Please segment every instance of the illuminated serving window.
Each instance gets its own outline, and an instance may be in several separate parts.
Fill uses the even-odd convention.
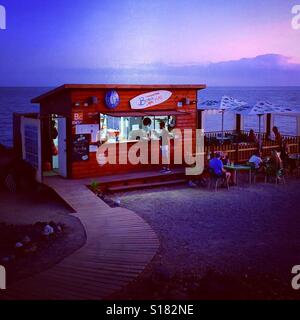
[[[105,142],[109,142],[113,143],[120,142],[127,142],[141,140],[158,139],[160,134],[160,122],[164,120],[167,130],[171,125],[175,121],[173,116],[134,116],[130,117],[126,116],[116,116],[105,114],[100,114],[100,135],[99,139],[102,143]]]

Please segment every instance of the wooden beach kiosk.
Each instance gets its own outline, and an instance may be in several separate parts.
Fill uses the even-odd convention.
[[[98,181],[106,187],[116,191],[138,186],[155,186],[186,181],[188,177],[185,174],[185,161],[180,165],[174,163],[175,143],[171,140],[170,154],[172,174],[168,175],[161,174],[161,156],[158,163],[144,164],[140,162],[133,164],[127,161],[125,164],[119,161],[124,153],[128,156],[127,151],[141,140],[150,145],[155,138],[152,133],[159,132],[159,125],[161,121],[165,122],[168,130],[204,129],[203,125],[206,112],[199,108],[199,91],[205,89],[204,85],[81,85],[72,84],[61,86],[33,99],[31,103],[40,104],[40,112],[36,114],[14,114],[14,150],[37,170],[37,180],[42,182],[43,176],[56,175],[70,179],[87,179],[88,183],[92,181]],[[222,132],[205,132],[204,143],[204,160],[206,164],[212,154],[216,151],[226,152],[235,163],[245,163],[258,148],[257,143],[249,142],[248,137],[249,133],[243,129],[243,115],[236,114],[235,128],[224,132],[225,139],[221,145],[219,137]],[[278,150],[280,146],[269,138],[274,121],[272,114],[266,114],[265,119],[265,131],[262,135],[262,148],[263,156],[269,156],[272,150]],[[297,136],[282,136],[291,154],[299,154],[300,146],[300,114],[288,115],[297,119]],[[99,163],[99,158],[97,153],[98,147],[104,144],[116,149],[116,163]],[[148,160],[153,153],[149,145]]]
[[[120,144],[130,147],[139,140],[145,138],[142,132],[139,137],[139,132],[150,122],[149,128],[153,131],[158,130],[160,121],[166,122],[167,128],[192,129],[199,127],[199,120],[197,110],[197,103],[198,91],[206,88],[205,85],[80,85],[72,84],[59,87],[33,99],[31,103],[40,104],[40,113],[34,116],[30,115],[16,118],[14,122],[22,122],[14,136],[15,147],[19,148],[21,153],[39,169],[41,178],[44,173],[53,171],[63,177],[73,179],[109,176],[139,171],[159,170],[160,165],[126,164],[111,164],[99,165],[96,159],[97,145],[106,142],[115,144],[118,152]]]

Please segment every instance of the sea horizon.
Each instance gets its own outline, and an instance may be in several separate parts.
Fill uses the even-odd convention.
[[[238,88],[300,88],[300,85],[274,86],[269,85],[263,86],[253,86],[249,85],[245,86],[230,85],[217,85],[219,86],[213,85],[209,86],[211,85],[204,84],[209,88],[233,88],[231,87]],[[67,84],[71,84],[75,85],[80,83],[76,83],[68,82],[67,83],[63,83],[58,85],[38,86],[0,86],[0,88],[56,88]],[[96,85],[100,84],[109,85],[121,85],[119,84],[126,85],[148,85],[148,83],[131,83],[127,82],[121,83],[101,82],[97,82],[99,83],[82,83],[80,84],[91,85]],[[202,83],[198,82],[200,83],[178,83],[178,84],[193,85],[197,85]],[[151,83],[151,85],[165,85],[168,83]],[[171,84],[169,85],[173,85],[175,84]],[[202,89],[205,90],[207,89]]]
[[[200,101],[213,100],[220,101],[223,95],[227,95],[247,102],[251,105],[260,100],[266,100],[276,104],[288,106],[300,110],[300,86],[211,86],[207,86],[207,89],[199,90],[198,97]],[[15,112],[19,113],[34,112],[39,112],[39,105],[30,103],[32,99],[49,91],[55,89],[55,86],[23,86],[7,86],[5,87],[0,87],[0,143],[7,146],[12,146],[12,114]],[[279,119],[275,119],[275,124],[279,127],[283,134],[295,135],[297,128],[296,121],[290,118],[285,119],[283,115]],[[221,117],[218,113],[205,116],[204,127],[206,131],[219,131],[221,127]],[[253,129],[258,131],[258,124],[257,117],[245,117],[244,126],[245,130]],[[224,130],[233,130],[235,121],[234,114],[227,112],[225,115]]]

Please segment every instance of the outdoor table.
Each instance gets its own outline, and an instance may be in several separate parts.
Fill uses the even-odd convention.
[[[219,144],[221,144],[225,142],[231,141],[233,140],[229,137],[227,136],[221,137],[223,136],[217,136],[216,139],[217,140]]]
[[[289,154],[289,159],[299,161],[300,159],[300,154]]]
[[[249,171],[249,184],[251,184],[251,180],[252,174],[251,172],[252,170],[251,166],[236,164],[234,165],[224,165],[225,170],[226,169],[234,172],[234,182],[237,186],[238,184],[238,172],[241,171]]]
[[[231,140],[231,137],[226,136],[222,137],[223,136],[217,136],[216,139],[219,140],[225,140],[223,141],[228,140],[226,141]]]

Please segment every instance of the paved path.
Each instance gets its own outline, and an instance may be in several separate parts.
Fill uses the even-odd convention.
[[[87,242],[82,248],[53,267],[33,277],[20,281],[7,290],[0,292],[0,298],[9,299],[90,299],[96,300],[102,299],[120,289],[138,276],[152,259],[157,251],[159,244],[158,238],[152,229],[145,221],[132,211],[122,208],[111,208],[94,194],[79,180],[67,180],[57,177],[50,177],[45,179],[45,183],[56,191],[60,197],[66,201],[77,213],[73,214],[80,219],[85,228],[87,236]]]

